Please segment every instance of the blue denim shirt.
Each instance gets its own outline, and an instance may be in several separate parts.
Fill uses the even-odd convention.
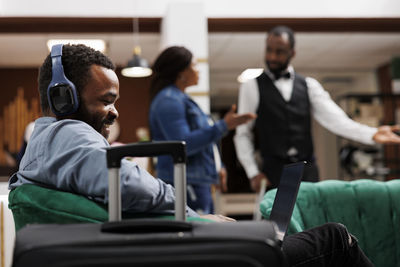
[[[108,203],[108,172],[106,162],[106,149],[109,145],[106,139],[89,125],[81,121],[65,119],[57,122],[55,118],[43,117],[35,121],[35,127],[20,165],[19,171],[10,178],[9,189],[13,189],[23,184],[34,184],[82,195],[105,204]],[[123,159],[120,170],[122,205],[122,211],[132,213],[142,213],[173,214],[175,198],[173,187],[153,177],[145,170],[140,168],[136,163]],[[188,208],[188,216],[198,216],[195,212]]]
[[[187,178],[188,184],[205,184],[218,183],[218,176],[215,164],[213,148],[213,144],[217,143],[228,131],[227,126],[224,120],[216,121],[212,127],[209,123],[209,118],[189,96],[176,87],[171,85],[159,92],[153,100],[150,107],[149,120],[153,140],[161,141],[166,140],[182,140],[186,142],[188,159],[187,164]],[[157,176],[166,181],[172,183],[173,181],[173,162],[171,156],[159,156],[157,164]]]

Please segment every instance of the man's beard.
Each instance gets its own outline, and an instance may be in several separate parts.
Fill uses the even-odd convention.
[[[76,119],[84,122],[90,125],[91,126],[99,133],[105,138],[107,139],[109,135],[109,131],[102,131],[106,129],[105,125],[109,125],[113,124],[116,118],[112,118],[111,116],[104,117],[106,118],[97,119],[96,114],[90,114],[84,106],[82,104],[82,107],[81,107],[76,115]]]
[[[267,59],[266,64],[270,72],[274,74],[276,76],[278,76],[284,71],[288,68],[290,61],[290,59],[288,59],[285,63],[281,64],[277,63],[279,64],[278,67],[272,68],[271,68],[270,63]]]

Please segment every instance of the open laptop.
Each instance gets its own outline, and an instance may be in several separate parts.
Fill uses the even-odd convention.
[[[304,166],[307,162],[298,162],[286,165],[285,165],[281,176],[280,183],[278,187],[275,199],[272,208],[270,216],[270,220],[274,221],[277,225],[277,233],[279,241],[283,241],[285,235],[290,222],[297,196],[300,184],[303,176]]]

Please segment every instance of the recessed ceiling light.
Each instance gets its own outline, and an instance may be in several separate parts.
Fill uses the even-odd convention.
[[[52,39],[47,41],[47,46],[49,50],[50,51],[51,51],[51,47],[56,44],[83,44],[94,49],[104,53],[106,49],[106,45],[104,40],[98,39]]]
[[[249,68],[245,70],[238,76],[237,80],[239,83],[243,83],[250,79],[252,79],[258,77],[263,71],[263,69],[261,68]]]

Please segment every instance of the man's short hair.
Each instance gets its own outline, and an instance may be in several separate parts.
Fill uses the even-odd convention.
[[[290,46],[293,49],[295,45],[295,42],[294,33],[292,29],[286,26],[284,26],[280,25],[282,26],[277,26],[271,29],[268,33],[268,35],[282,36],[283,34],[287,34]]]
[[[95,64],[114,70],[115,66],[109,58],[102,53],[84,45],[64,45],[62,53],[62,63],[66,77],[75,85],[78,95],[79,100],[79,94],[87,84],[90,78],[90,67]],[[51,54],[49,54],[44,61],[39,71],[38,83],[39,87],[40,101],[43,114],[47,115],[50,111],[47,95],[47,90],[52,78],[52,65]]]

